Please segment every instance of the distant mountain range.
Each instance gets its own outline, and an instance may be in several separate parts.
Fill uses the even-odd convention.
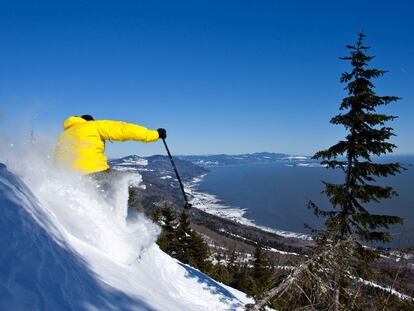
[[[203,173],[198,170],[204,168],[223,166],[258,164],[268,164],[281,163],[290,166],[299,166],[310,167],[319,166],[320,161],[315,160],[308,156],[298,155],[291,155],[283,153],[257,152],[259,153],[252,153],[231,155],[225,154],[203,155],[182,155],[174,156],[177,166],[182,166],[182,170],[189,170],[189,175],[193,176],[198,173]],[[166,156],[157,155],[146,157],[133,155],[110,161],[111,166],[115,166],[120,170],[129,170],[148,171],[149,166],[159,172],[171,173],[171,166]],[[189,165],[190,162],[197,167]]]
[[[263,164],[280,163],[284,163],[292,165],[318,163],[317,161],[313,160],[308,156],[296,155],[292,155],[281,153],[260,152],[258,153],[253,153],[233,155],[222,154],[212,155],[184,155],[176,156],[180,159],[188,161],[200,166],[205,167],[211,167],[232,165],[255,164]]]
[[[256,153],[252,153],[231,155],[225,154],[201,155],[179,155],[174,157],[183,160],[188,161],[198,166],[206,168],[211,167],[235,165],[260,164],[272,164],[276,163],[285,164],[286,166],[311,167],[321,167],[320,160],[312,159],[312,156],[297,155],[293,155],[282,153],[260,152]],[[396,155],[392,154],[379,157],[373,156],[372,159],[375,162],[399,162],[405,166],[409,167],[413,166],[414,160],[414,155]]]

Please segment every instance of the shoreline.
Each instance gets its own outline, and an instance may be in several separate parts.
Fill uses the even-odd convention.
[[[207,213],[245,225],[257,228],[266,232],[273,233],[286,238],[295,238],[305,240],[312,240],[312,237],[306,234],[293,232],[271,228],[269,227],[256,224],[254,220],[244,217],[248,209],[226,205],[224,203],[218,196],[197,190],[197,187],[208,173],[197,176],[190,181],[184,184],[185,190],[190,196],[190,202],[194,207]]]

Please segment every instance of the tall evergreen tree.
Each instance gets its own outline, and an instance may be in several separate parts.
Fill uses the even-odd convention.
[[[351,62],[352,71],[342,74],[340,81],[345,84],[349,95],[343,99],[340,106],[341,112],[330,120],[332,124],[344,126],[347,133],[346,138],[326,150],[317,152],[313,158],[322,159],[321,163],[332,169],[341,169],[344,173],[344,182],[340,184],[324,182],[325,188],[324,192],[332,203],[333,210],[322,210],[313,202],[309,201],[309,208],[313,209],[316,215],[326,218],[325,229],[316,238],[316,247],[314,255],[291,272],[288,276],[248,310],[259,310],[273,299],[277,309],[304,309],[304,305],[313,310],[378,310],[371,300],[364,297],[365,292],[361,291],[362,285],[357,281],[361,278],[369,279],[370,265],[376,257],[375,250],[367,249],[360,243],[361,239],[367,241],[389,241],[391,237],[388,231],[390,225],[402,223],[402,217],[374,214],[368,208],[368,203],[379,203],[384,199],[388,199],[398,195],[392,187],[375,184],[378,178],[397,174],[403,170],[399,163],[375,163],[373,157],[392,152],[396,146],[388,141],[394,135],[392,128],[385,126],[385,122],[395,120],[395,116],[377,113],[378,107],[397,101],[400,98],[393,96],[376,96],[372,80],[382,76],[385,71],[367,67],[373,57],[366,54],[370,47],[363,45],[365,34],[359,33],[356,45],[349,45],[350,55],[342,58]],[[386,310],[383,304],[380,309]]]
[[[329,231],[336,233],[336,238],[345,239],[352,234],[356,234],[365,241],[379,241],[386,242],[392,240],[388,230],[390,225],[403,223],[403,219],[397,216],[381,215],[370,212],[367,208],[367,204],[396,196],[396,191],[391,187],[376,184],[376,177],[386,177],[401,172],[402,168],[399,163],[375,163],[372,157],[392,152],[396,146],[388,141],[393,135],[393,128],[385,126],[385,122],[393,120],[397,117],[376,112],[378,107],[397,101],[400,98],[393,96],[377,96],[374,90],[373,79],[380,77],[386,73],[386,71],[371,68],[367,65],[374,57],[366,54],[370,47],[363,44],[365,34],[360,32],[356,45],[348,45],[349,55],[340,59],[350,61],[353,71],[343,73],[339,81],[347,84],[345,88],[348,92],[348,96],[343,99],[339,107],[342,112],[332,118],[330,122],[336,125],[343,125],[347,132],[347,137],[326,150],[320,151],[314,155],[314,159],[323,159],[321,163],[332,169],[342,169],[345,176],[343,184],[336,184],[324,182],[325,188],[324,192],[328,197],[334,209],[329,211],[323,210],[316,206],[313,202],[309,202],[309,208],[313,209],[317,216],[326,217],[326,225]]]
[[[180,216],[179,220],[179,224],[176,231],[176,236],[179,243],[179,249],[176,258],[181,261],[185,263],[189,263],[190,261],[191,253],[190,255],[191,234],[190,221],[188,216],[183,212]]]
[[[157,243],[163,251],[175,257],[179,250],[179,242],[176,236],[176,218],[170,206],[167,203],[163,209],[162,209],[161,213],[162,227],[162,231],[158,239]]]
[[[273,283],[273,267],[263,251],[261,246],[257,245],[254,256],[253,268],[252,277],[253,278],[251,294],[255,297],[260,297],[264,292],[272,287]]]
[[[187,214],[183,212],[180,217],[179,236],[181,236],[184,243],[181,243],[183,249],[183,253],[185,253],[189,264],[203,271],[208,271],[210,267],[210,263],[208,259],[210,255],[209,249],[206,243],[203,239],[202,236],[190,227],[190,220]]]
[[[208,261],[209,255],[209,248],[201,236],[190,227],[190,220],[187,214],[184,211],[180,216],[178,223],[177,223],[174,215],[170,208],[165,208],[162,213],[163,215],[163,231],[158,241],[160,248],[180,261],[191,265],[205,272],[207,272],[210,267],[210,262]]]
[[[210,255],[208,246],[201,236],[196,231],[192,230],[190,238],[190,243],[189,247],[190,253],[190,265],[198,268],[203,271],[209,271],[211,263],[208,259]]]
[[[232,250],[229,257],[227,265],[227,269],[232,276],[234,280],[234,277],[238,272],[240,268],[240,266],[237,261],[237,257],[236,252],[235,250]]]

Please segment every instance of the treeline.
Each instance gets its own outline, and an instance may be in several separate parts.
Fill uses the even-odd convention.
[[[152,216],[153,220],[161,226],[162,230],[157,242],[161,249],[173,257],[198,269],[215,280],[239,290],[259,301],[271,290],[290,279],[292,267],[279,267],[266,255],[266,251],[258,244],[251,258],[234,250],[214,253],[200,234],[192,229],[189,217],[184,212],[177,216],[167,204],[163,209],[156,209]],[[278,310],[296,310],[305,306],[314,305],[305,310],[329,310],[330,300],[329,293],[332,289],[332,272],[339,271],[351,271],[347,254],[356,245],[350,245],[347,241],[340,245],[332,245],[330,249],[325,247],[322,253],[316,248],[316,255],[302,264],[304,268],[292,282],[295,286],[285,288],[281,295],[277,295],[268,301],[266,305]],[[379,306],[386,306],[386,310],[412,310],[412,303],[402,300],[395,296],[371,287],[364,287],[360,284],[359,288],[360,293],[354,297],[355,310],[380,310]],[[360,275],[369,278],[368,269],[359,265],[360,271],[352,271],[355,275]],[[320,292],[321,288],[326,288],[325,294]],[[321,268],[325,270],[325,274],[320,273]],[[349,286],[344,282],[341,286]],[[368,257],[366,263],[370,262]]]
[[[254,297],[258,298],[275,284],[274,275],[274,269],[273,265],[260,246],[257,246],[253,257],[247,260],[234,250],[227,253],[221,252],[217,254],[213,253],[201,235],[191,228],[189,216],[184,212],[177,217],[168,205],[161,209],[155,209],[152,215],[152,219],[161,226],[162,231],[157,241],[157,243],[163,251],[182,262],[193,266],[217,281],[242,291]]]
[[[178,219],[170,207],[167,205],[162,209],[156,209],[152,217],[155,222],[161,225],[162,231],[158,238],[157,243],[163,251],[182,262],[190,265],[202,271],[209,271],[211,263],[209,261],[210,254],[208,246],[204,241],[203,238],[190,227],[190,222],[189,218],[185,212],[180,215]]]

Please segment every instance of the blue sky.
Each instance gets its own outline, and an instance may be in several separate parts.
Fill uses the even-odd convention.
[[[345,95],[338,76],[350,66],[338,58],[347,54],[345,45],[356,41],[356,33],[364,27],[376,67],[390,72],[376,82],[378,94],[399,96],[404,99],[382,111],[400,116],[392,124],[398,137],[393,140],[399,147],[397,153],[414,153],[414,118],[413,97],[414,75],[413,57],[414,53],[413,19],[414,5],[412,1],[138,1],[79,0],[39,1],[1,0],[0,5],[0,135],[11,137],[16,133],[25,136],[32,127],[36,133],[45,132],[52,136],[59,135],[64,119],[70,115],[89,113],[100,119],[112,119],[133,122],[152,128],[165,127],[169,133],[168,141],[174,154],[236,153],[262,151],[285,152],[295,154],[312,154],[337,142],[343,135],[343,129],[329,124],[329,119],[337,113],[340,100]],[[162,144],[108,143],[109,156],[119,156],[133,153],[145,155],[164,152]]]

